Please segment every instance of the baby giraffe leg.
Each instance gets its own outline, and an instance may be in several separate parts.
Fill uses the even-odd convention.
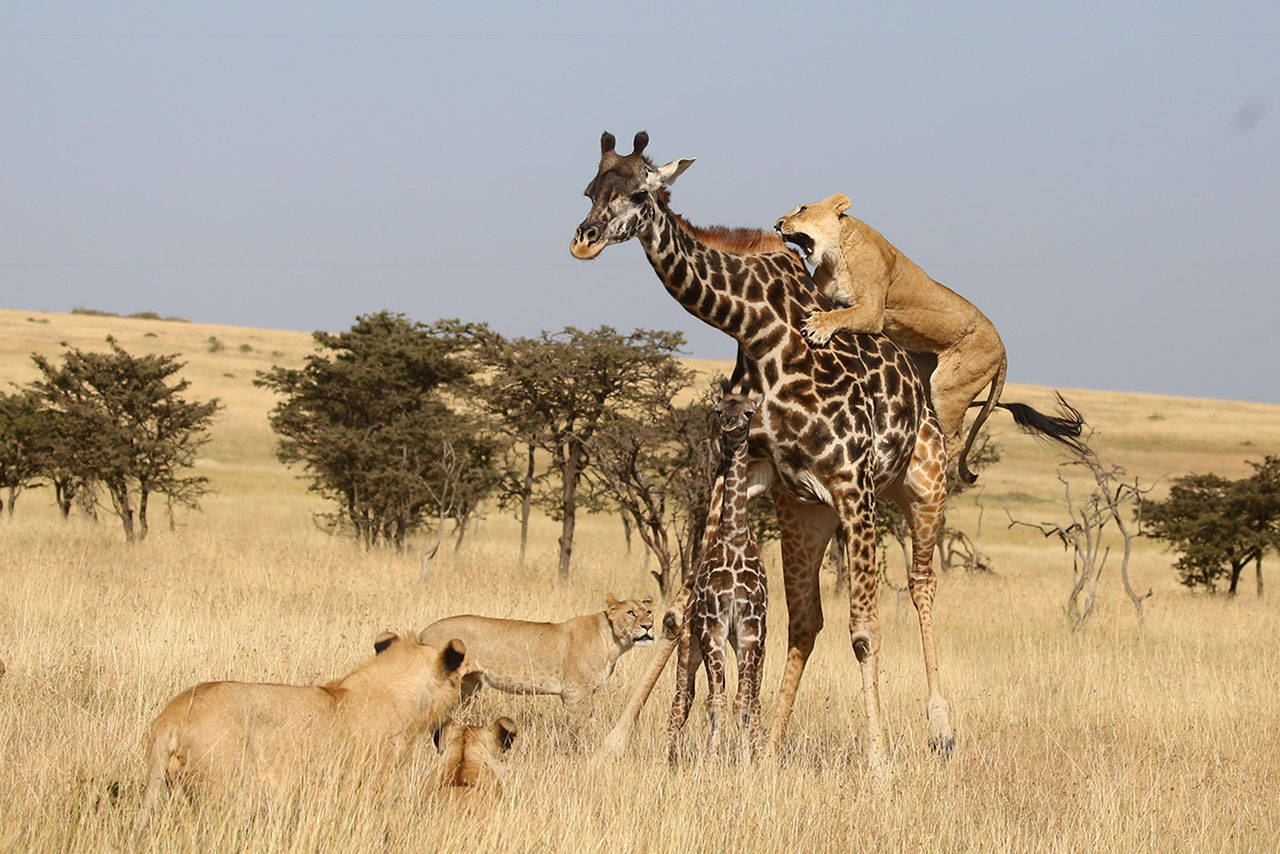
[[[703,662],[707,673],[709,694],[707,704],[709,727],[708,747],[712,753],[718,749],[722,733],[722,726],[727,705],[726,690],[726,633],[722,622],[713,627],[704,627],[703,636]]]

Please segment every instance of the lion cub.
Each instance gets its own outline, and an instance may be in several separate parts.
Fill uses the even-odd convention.
[[[206,682],[184,692],[171,701],[152,724],[147,754],[148,780],[141,806],[141,824],[171,779],[177,777],[200,784],[225,786],[242,774],[279,794],[290,780],[298,777],[308,759],[329,759],[341,751],[385,747],[405,749],[419,736],[439,728],[459,700],[466,649],[462,642],[452,638],[437,647],[386,632],[375,641],[375,656],[349,674],[323,685],[304,686],[234,682]]]
[[[430,625],[419,634],[420,642],[436,644],[443,638],[459,638],[467,645],[469,666],[462,683],[462,701],[468,700],[482,683],[508,693],[558,695],[575,728],[589,718],[593,708],[593,695],[608,681],[620,656],[635,646],[643,646],[653,642],[652,598],[620,601],[609,595],[605,610],[555,623],[504,619],[467,615],[446,618]]]
[[[967,455],[978,431],[1000,399],[1005,380],[1007,363],[1005,348],[993,323],[966,299],[933,280],[868,224],[844,214],[850,205],[848,196],[839,193],[820,202],[799,206],[774,224],[782,239],[798,247],[806,259],[817,265],[813,278],[828,297],[846,308],[812,313],[806,322],[804,333],[815,344],[825,344],[835,332],[884,333],[906,350],[936,354],[938,362],[929,380],[931,402],[944,434],[948,457],[958,461],[958,473],[968,484],[977,479],[967,466]],[[961,450],[960,439],[965,413],[982,389],[989,387],[989,392]]]
[[[505,716],[497,718],[488,727],[464,725],[449,719],[435,734],[435,743],[441,757],[432,777],[432,788],[465,787],[488,787],[500,789],[502,776],[501,755],[510,750],[519,729],[513,720]]]

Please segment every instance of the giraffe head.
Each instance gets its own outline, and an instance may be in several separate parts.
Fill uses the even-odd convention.
[[[653,217],[653,193],[669,186],[694,162],[692,158],[681,158],[662,166],[656,166],[642,153],[648,142],[648,133],[641,131],[635,135],[631,154],[623,156],[614,151],[616,140],[612,134],[604,132],[601,138],[601,158],[597,173],[584,192],[592,204],[589,214],[577,228],[570,249],[572,256],[584,260],[595,258],[608,245],[625,241],[635,236],[643,224]]]
[[[722,433],[722,439],[729,448],[735,448],[747,439],[753,415],[759,408],[763,400],[762,395],[743,390],[733,390],[724,383],[712,390],[711,402],[717,414],[718,423]]]

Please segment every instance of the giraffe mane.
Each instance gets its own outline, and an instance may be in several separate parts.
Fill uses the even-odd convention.
[[[717,226],[703,227],[693,225],[681,215],[671,210],[672,215],[683,230],[696,240],[718,250],[738,254],[766,253],[783,251],[789,253],[798,260],[801,260],[799,254],[775,233],[760,229]],[[656,194],[669,211],[669,193],[664,187]]]

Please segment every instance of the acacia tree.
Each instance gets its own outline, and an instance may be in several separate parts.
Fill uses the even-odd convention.
[[[1201,587],[1213,591],[1225,577],[1229,595],[1235,595],[1242,572],[1250,563],[1254,563],[1258,596],[1263,594],[1262,557],[1268,549],[1280,551],[1280,456],[1267,456],[1262,463],[1250,463],[1255,473],[1247,478],[1233,480],[1213,474],[1193,474],[1175,479],[1166,500],[1146,502],[1143,508],[1150,535],[1168,541],[1179,554],[1175,567],[1181,583],[1189,587]]]
[[[43,443],[40,456],[42,474],[54,488],[54,498],[64,520],[68,518],[73,505],[80,498],[81,508],[93,514],[93,473],[79,464],[75,456],[74,423],[66,414],[55,410],[43,409],[41,415],[44,422]]]
[[[188,401],[182,394],[190,385],[182,379],[171,382],[186,363],[176,362],[176,355],[132,356],[109,337],[110,353],[87,353],[75,348],[67,350],[59,367],[38,354],[32,357],[42,377],[28,387],[43,404],[56,413],[61,458],[78,473],[78,479],[101,484],[129,542],[147,537],[149,500],[152,494],[164,494],[172,505],[198,507],[198,498],[207,492],[207,478],[183,474],[193,465],[197,450],[209,441],[208,426],[220,405],[217,398],[206,402]]]
[[[551,494],[526,492],[530,501],[539,501],[561,525],[558,572],[562,579],[568,578],[583,474],[593,462],[589,448],[594,434],[617,413],[626,411],[651,394],[652,387],[668,369],[668,362],[683,344],[681,333],[638,329],[626,335],[604,326],[590,332],[568,327],[559,332],[509,340],[488,331],[476,336],[477,357],[489,377],[480,394],[487,409],[524,445],[547,452],[556,481]]]
[[[37,485],[45,469],[45,453],[49,443],[48,433],[50,420],[34,395],[29,392],[20,391],[12,394],[0,393],[0,486],[7,490],[7,505],[9,516],[13,515],[17,498],[24,489]],[[0,499],[0,509],[5,505]]]
[[[335,334],[319,331],[312,334],[319,350],[299,369],[279,367],[259,373],[255,383],[283,396],[268,418],[280,438],[278,457],[287,464],[300,463],[308,473],[310,490],[338,503],[338,512],[323,516],[336,527],[348,527],[365,546],[387,543],[403,549],[407,537],[431,519],[454,518],[461,532],[484,495],[492,488],[499,444],[477,418],[454,408],[455,397],[468,393],[473,365],[464,352],[473,329],[449,320],[425,325],[387,311],[358,317],[350,330]]]
[[[673,357],[664,376],[657,376],[647,399],[640,401],[633,412],[615,414],[593,437],[589,450],[595,463],[589,477],[593,490],[618,504],[629,529],[634,529],[659,566],[652,573],[664,597],[676,586],[675,568],[680,569],[680,581],[690,576],[695,551],[705,529],[707,508],[718,467],[712,436],[711,407],[704,397],[680,406],[674,400],[688,389],[696,375],[683,369]]]

